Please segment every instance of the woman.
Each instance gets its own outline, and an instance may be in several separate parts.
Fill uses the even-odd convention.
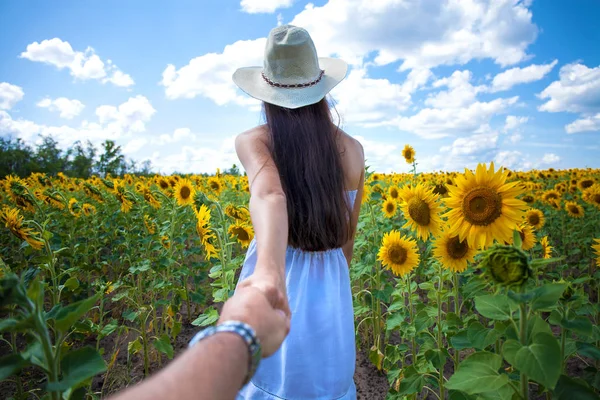
[[[346,76],[347,64],[340,59],[318,58],[310,35],[303,29],[288,25],[275,28],[270,33],[266,44],[264,67],[250,67],[237,70],[233,77],[235,83],[249,95],[263,101],[266,124],[241,134],[236,140],[236,150],[249,179],[250,189],[250,211],[256,238],[249,247],[238,287],[254,286],[264,290],[275,287],[280,291],[279,307],[292,315],[290,333],[277,353],[262,361],[251,381],[239,393],[239,399],[355,399],[356,393],[353,378],[355,362],[355,344],[352,300],[348,268],[351,260],[364,178],[364,158],[362,146],[333,123],[325,95]]]

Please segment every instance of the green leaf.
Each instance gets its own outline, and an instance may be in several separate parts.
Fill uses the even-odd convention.
[[[467,335],[469,340],[474,348],[483,350],[484,349],[496,341],[500,337],[500,333],[498,331],[484,327],[481,323],[477,321],[473,321],[469,326],[467,330]]]
[[[475,396],[469,395],[463,392],[459,391],[450,390],[449,393],[449,400],[477,400],[477,396]]]
[[[535,296],[531,303],[531,311],[536,311],[540,310],[549,311],[557,307],[559,300],[566,288],[568,284],[560,283],[548,283],[534,290]]]
[[[518,230],[514,229],[516,230],[513,230],[513,245],[515,248],[520,249],[522,248],[522,239],[520,234]]]
[[[70,277],[64,284],[63,286],[68,289],[72,291],[78,288],[79,286],[79,282],[77,278],[75,277]]]
[[[55,321],[55,328],[63,332],[67,332],[75,322],[91,309],[101,296],[101,292],[89,298],[73,303],[59,309],[54,317]]]
[[[449,339],[451,343],[453,348],[457,350],[462,350],[464,349],[473,347],[468,337],[468,333],[466,329],[460,331]]]
[[[458,370],[450,378],[446,386],[449,390],[459,390],[470,395],[498,390],[504,386],[509,382],[508,376],[504,374],[500,374],[497,370],[501,367],[502,361],[502,357],[496,354],[488,352],[475,352],[460,364]]]
[[[442,370],[444,365],[445,365],[446,361],[450,356],[446,349],[430,349],[425,352],[425,356],[426,360],[430,362],[437,370]]]
[[[422,390],[426,382],[425,377],[416,370],[414,366],[411,366],[402,370],[403,376],[398,389],[398,394],[404,396],[411,394],[418,393]]]
[[[531,268],[534,269],[538,269],[543,266],[557,262],[564,260],[565,257],[556,257],[558,258],[553,258],[545,259],[541,258],[532,260],[530,264]]]
[[[527,346],[523,346],[515,340],[507,340],[503,347],[503,353],[504,357],[510,364],[533,380],[548,388],[553,389],[560,375],[561,370],[560,347],[556,338],[552,335],[543,332],[535,335],[531,344]]]
[[[532,341],[534,336],[539,333],[546,333],[551,335],[553,334],[550,325],[539,316],[535,315],[528,319],[528,343]]]
[[[74,389],[83,385],[89,379],[105,371],[106,371],[106,364],[98,352],[93,347],[83,347],[83,348],[67,353],[63,358],[61,362],[63,377],[61,381],[48,383],[47,391],[64,391],[70,388]]]
[[[553,393],[555,398],[558,400],[571,400],[575,399],[580,400],[597,400],[598,396],[594,392],[583,380],[577,379],[573,379],[565,375],[561,375],[557,385]]]
[[[157,338],[153,343],[153,344],[156,349],[164,354],[166,354],[169,359],[172,359],[174,354],[174,350],[172,345],[170,341],[170,337],[166,334],[162,334],[160,338]]]
[[[597,347],[587,343],[577,342],[576,344],[577,348],[577,352],[581,355],[592,358],[596,360],[600,360],[600,349]]]
[[[382,370],[382,364],[384,356],[384,355],[378,347],[374,345],[370,348],[369,355],[369,359],[373,365],[375,365],[378,370]]]
[[[33,316],[29,316],[19,320],[11,318],[7,318],[0,321],[0,332],[23,332],[34,327]]]
[[[579,316],[574,319],[570,320],[563,319],[560,324],[563,328],[571,330],[579,334],[586,336],[591,336],[592,334],[593,326],[590,320],[586,317],[582,316]]]
[[[13,353],[6,356],[0,358],[0,382],[19,371],[28,364],[27,360],[23,358],[20,354]]]
[[[132,355],[136,354],[143,349],[143,346],[140,341],[138,336],[138,338],[135,339],[137,340],[131,341],[128,344],[128,354]]]
[[[511,316],[510,299],[505,295],[484,295],[475,297],[475,306],[478,312],[485,317],[488,318],[501,321],[508,320]]]
[[[193,325],[202,327],[210,325],[214,323],[218,320],[219,316],[217,311],[216,309],[211,307],[202,314],[191,323]]]
[[[386,323],[386,331],[391,331],[401,326],[401,325],[404,321],[406,317],[405,313],[401,313],[397,312],[397,313],[392,314],[392,316],[387,318]]]

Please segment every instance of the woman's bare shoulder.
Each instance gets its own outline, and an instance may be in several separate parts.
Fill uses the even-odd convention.
[[[341,143],[343,147],[342,152],[344,156],[350,159],[355,162],[364,163],[364,150],[362,144],[356,139],[350,135],[340,128],[338,128],[341,135]]]

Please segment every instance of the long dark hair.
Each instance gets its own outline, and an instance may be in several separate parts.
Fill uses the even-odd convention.
[[[340,133],[337,127],[333,125],[328,101],[324,99],[317,103],[295,109],[284,108],[267,103],[263,104],[264,114],[270,133],[271,153],[280,175],[282,186],[287,198],[287,207],[289,227],[288,245],[307,251],[322,251],[340,247],[345,244],[350,235],[348,217],[349,211],[344,184],[344,176],[339,149],[337,143]]]

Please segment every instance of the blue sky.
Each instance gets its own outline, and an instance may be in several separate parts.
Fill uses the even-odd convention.
[[[78,139],[98,144],[106,138],[114,139],[129,157],[139,161],[150,159],[158,172],[211,172],[238,162],[232,145],[235,135],[260,123],[259,103],[245,96],[229,79],[237,67],[261,64],[265,40],[269,30],[283,22],[305,27],[312,36],[320,56],[341,57],[351,65],[346,80],[332,91],[346,131],[362,141],[369,164],[379,171],[409,171],[399,152],[407,142],[416,149],[420,170],[458,170],[491,160],[513,169],[600,167],[600,61],[598,21],[600,3],[594,0],[561,1],[473,0],[456,1],[442,0],[332,0],[326,1],[268,0],[155,1],[15,1],[0,2],[0,134],[35,143],[41,135],[52,135],[65,148]]]

